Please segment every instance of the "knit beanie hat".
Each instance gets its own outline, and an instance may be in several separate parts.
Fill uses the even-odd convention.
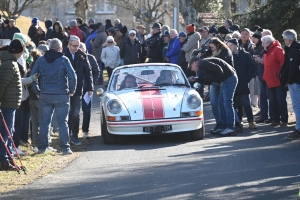
[[[196,26],[194,24],[190,24],[186,26],[186,31],[190,33],[197,31],[196,30]]]
[[[25,34],[19,33],[15,33],[13,37],[13,41],[14,39],[18,39],[23,40],[21,41],[25,44],[27,44],[28,40],[27,38],[28,38]]]
[[[11,53],[15,54],[23,52],[25,48],[25,45],[22,40],[18,39],[13,39],[15,40],[12,40],[9,46],[9,50],[7,50]]]
[[[224,34],[228,34],[229,33],[228,29],[224,26],[222,26],[218,28],[218,33]]]
[[[36,48],[42,52],[48,51],[49,49],[48,45],[41,44]]]
[[[136,34],[136,31],[132,29],[133,30],[130,30],[128,34],[129,34],[129,35],[133,33],[134,34]]]
[[[184,32],[180,32],[178,37],[185,37],[186,39],[187,35],[185,32]]]
[[[208,33],[213,33],[217,34],[218,33],[218,29],[214,26],[216,25],[211,25],[213,26],[209,29]]]
[[[88,28],[94,30],[92,31],[96,30],[96,28],[95,24],[91,24]]]
[[[35,17],[32,19],[32,23],[36,25],[37,23],[38,25],[39,19],[36,17]]]
[[[126,26],[124,26],[124,27],[120,29],[120,31],[124,36],[128,31],[128,30]]]
[[[240,28],[239,25],[234,24],[234,26],[233,24],[230,28],[230,30],[235,31],[239,31]]]
[[[89,19],[89,23],[91,23],[95,24],[95,20],[93,19]]]
[[[250,30],[253,32],[257,31],[259,28],[262,28],[258,25],[254,25]]]
[[[113,27],[109,27],[111,28],[107,29],[107,32],[109,32],[113,34],[115,34],[115,29]]]
[[[262,31],[264,31],[260,28],[258,29],[257,30],[253,35],[252,37],[254,37],[258,39],[261,39],[262,35]]]
[[[107,41],[112,40],[114,43],[114,38],[112,36],[108,36],[106,40]]]
[[[69,26],[72,27],[73,27],[77,26],[77,22],[74,18],[74,20],[72,20],[69,22]]]
[[[8,25],[9,24],[9,20],[7,19],[3,21],[5,22],[4,23]]]
[[[227,41],[229,42],[226,43],[231,43],[237,46],[239,46],[239,43],[237,39],[235,38],[233,38]]]

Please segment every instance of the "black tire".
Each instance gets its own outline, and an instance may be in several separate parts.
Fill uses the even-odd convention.
[[[191,131],[190,135],[191,133],[191,139],[194,140],[200,140],[204,138],[205,136],[205,131],[204,122],[204,118],[202,122],[202,127],[199,129],[192,131]]]
[[[108,131],[107,126],[106,120],[105,117],[103,110],[102,112],[102,117],[101,121],[102,119],[101,128],[101,134],[103,138],[104,143],[107,144],[116,144],[117,142],[117,135],[110,134]]]

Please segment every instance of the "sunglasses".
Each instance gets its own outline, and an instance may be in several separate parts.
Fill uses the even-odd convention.
[[[108,41],[110,42],[106,42],[109,43],[114,43],[112,41]]]
[[[119,32],[121,30],[116,30],[114,31]]]
[[[128,36],[135,36],[135,34],[131,34]]]

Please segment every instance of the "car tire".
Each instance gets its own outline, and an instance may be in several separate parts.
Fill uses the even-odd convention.
[[[190,132],[191,136],[191,139],[194,140],[200,140],[204,138],[205,134],[204,119],[202,121],[202,126],[201,128]]]
[[[102,112],[102,117],[101,130],[101,134],[103,138],[104,143],[107,144],[113,144],[117,143],[117,135],[114,135],[110,133],[109,132],[107,128],[107,125],[105,117],[104,112]]]

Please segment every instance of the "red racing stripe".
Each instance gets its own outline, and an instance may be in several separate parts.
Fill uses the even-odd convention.
[[[140,96],[142,103],[144,118],[145,120],[154,119],[159,119],[164,118],[163,100],[161,99],[165,97],[162,95],[161,94],[160,90],[151,89],[149,90],[142,90]]]

